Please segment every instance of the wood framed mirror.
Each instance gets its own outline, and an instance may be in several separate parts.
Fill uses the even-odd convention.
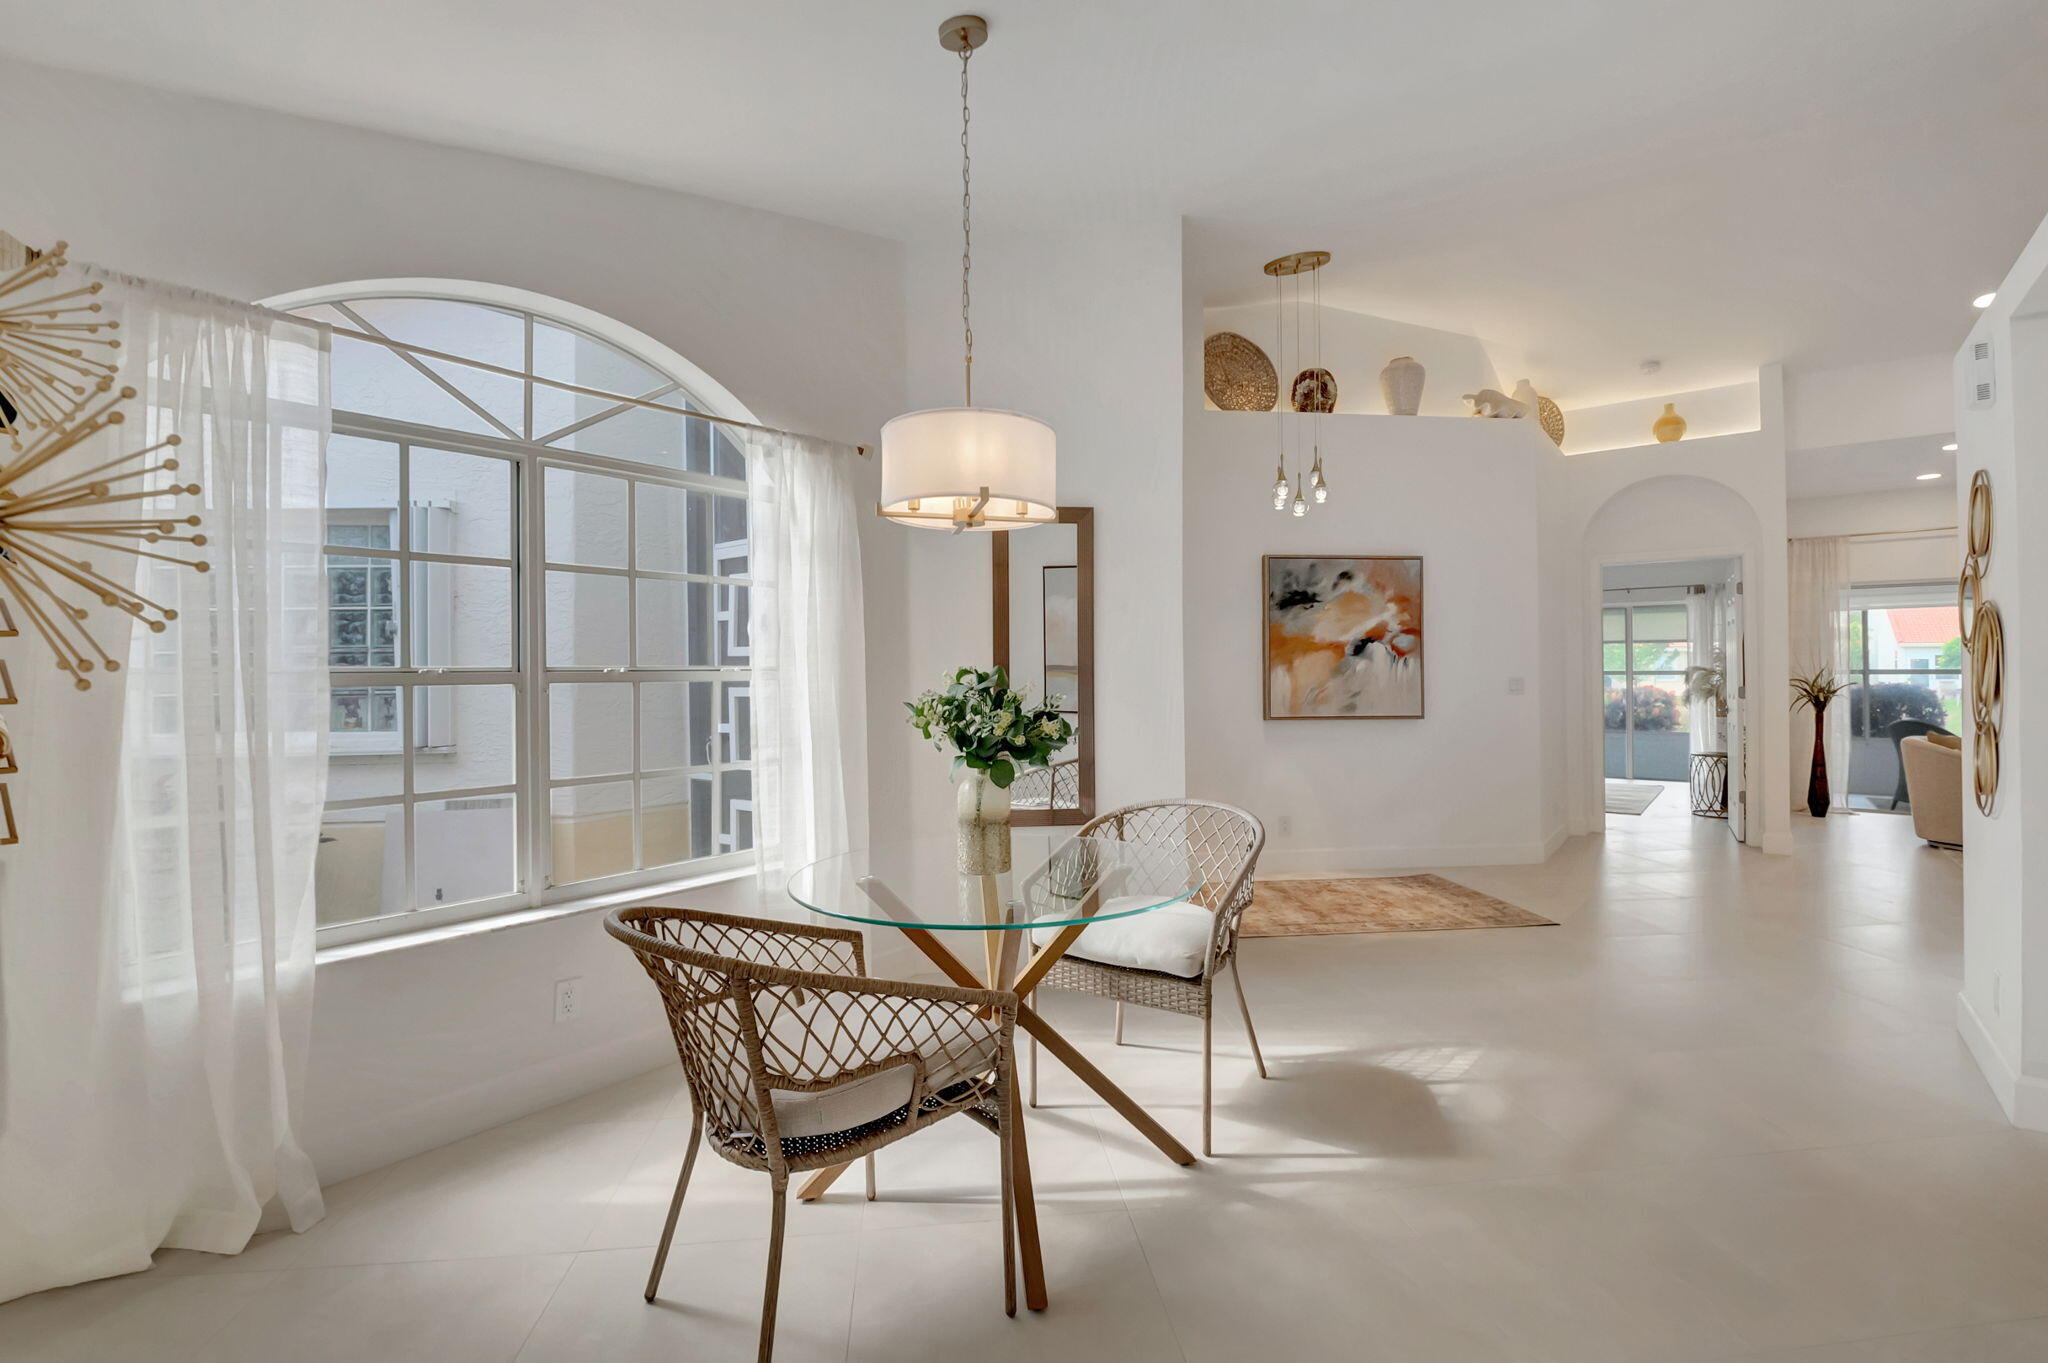
[[[1095,816],[1094,746],[1095,737],[1092,507],[1062,507],[1055,522],[1018,532],[999,531],[991,533],[995,663],[1007,670],[1013,685],[1029,686],[1042,696],[1061,696],[1060,709],[1075,729],[1074,741],[1045,768],[1022,772],[1010,787],[1012,825],[1078,825]]]

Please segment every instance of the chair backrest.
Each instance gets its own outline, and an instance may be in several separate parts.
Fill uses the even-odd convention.
[[[1115,809],[1083,825],[1078,834],[1167,847],[1187,854],[1201,871],[1204,884],[1191,900],[1216,912],[1222,930],[1234,930],[1236,917],[1249,905],[1253,890],[1253,873],[1265,839],[1263,824],[1246,810],[1215,802],[1192,800],[1144,802]]]
[[[692,1097],[714,1139],[731,1153],[749,1151],[775,1130],[773,1114],[762,1112],[767,1068],[762,1056],[763,1030],[755,1000],[764,991],[790,993],[789,986],[837,984],[864,973],[860,934],[855,930],[818,928],[678,908],[636,907],[613,911],[606,919],[606,930],[633,950],[660,992]]]

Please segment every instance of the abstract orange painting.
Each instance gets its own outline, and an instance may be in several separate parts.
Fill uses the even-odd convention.
[[[1388,556],[1322,557],[1268,555],[1264,560],[1264,714],[1267,719],[1332,718],[1422,718],[1424,711],[1422,558]]]

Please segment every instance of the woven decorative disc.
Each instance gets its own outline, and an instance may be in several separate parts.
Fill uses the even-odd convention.
[[[1239,411],[1267,411],[1273,408],[1278,398],[1278,381],[1274,366],[1260,347],[1241,335],[1229,332],[1220,332],[1207,337],[1204,350],[1204,382],[1206,395],[1219,409]]]
[[[1561,446],[1565,433],[1565,421],[1563,413],[1556,403],[1550,397],[1538,395],[1538,420],[1542,429],[1556,445]]]

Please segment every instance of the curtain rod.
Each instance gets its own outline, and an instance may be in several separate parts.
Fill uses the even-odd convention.
[[[1953,534],[1957,532],[1958,527],[1952,525],[1876,532],[1852,532],[1844,534],[1839,538],[1879,538],[1942,534]]]
[[[334,335],[406,352],[417,357],[435,359],[534,383],[554,389],[602,399],[618,404],[663,411],[674,415],[762,433],[842,445],[846,443],[703,412],[686,411],[664,403],[591,388],[540,376],[338,325],[314,323],[323,326]],[[847,445],[860,457],[869,457],[870,451],[866,444]]]

